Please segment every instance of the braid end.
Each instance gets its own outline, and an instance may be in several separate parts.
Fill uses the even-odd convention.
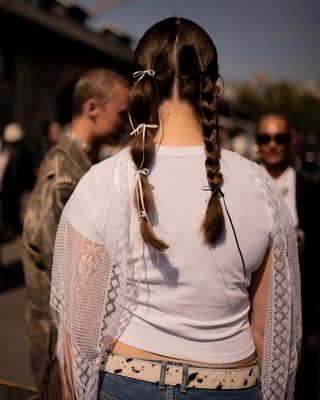
[[[158,238],[149,222],[147,220],[143,219],[142,218],[140,228],[142,237],[144,242],[149,246],[160,252],[163,252],[169,248],[169,247],[165,242]]]
[[[201,226],[201,230],[204,234],[205,242],[211,245],[214,245],[220,237],[225,227],[225,221],[224,216],[220,202],[219,196],[212,194],[208,205],[205,218]]]

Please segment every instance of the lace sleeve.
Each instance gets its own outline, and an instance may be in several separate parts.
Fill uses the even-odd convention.
[[[268,196],[268,200],[273,219],[272,242],[272,256],[273,262],[270,282],[265,333],[264,353],[262,367],[262,386],[263,400],[293,400],[294,393],[295,375],[299,360],[302,333],[300,287],[300,279],[296,236],[294,226],[288,208],[267,173],[257,165],[251,165],[259,176]]]
[[[96,398],[98,387],[99,367],[105,355],[105,351],[109,343],[121,334],[127,323],[131,302],[134,304],[135,288],[129,284],[128,274],[132,273],[127,266],[126,257],[128,246],[129,212],[130,208],[125,175],[126,171],[125,159],[123,165],[118,167],[116,171],[111,166],[107,168],[98,167],[100,175],[91,170],[82,178],[63,211],[56,236],[53,265],[51,296],[51,309],[58,331],[57,353],[62,372],[65,378],[70,373],[75,399],[92,400]]]
[[[57,355],[63,371],[72,369],[72,378],[75,391],[80,387],[86,391],[92,391],[98,384],[95,372],[101,355],[96,344],[101,341],[101,327],[97,328],[100,323],[97,318],[105,303],[105,292],[110,283],[110,259],[105,245],[95,242],[82,234],[63,216],[60,222],[55,247],[52,283],[51,305],[53,310],[53,314],[58,330]],[[71,354],[71,361],[67,356],[69,350]],[[76,398],[81,398],[76,392]],[[85,375],[87,381],[83,382]],[[65,343],[66,337],[69,342]]]

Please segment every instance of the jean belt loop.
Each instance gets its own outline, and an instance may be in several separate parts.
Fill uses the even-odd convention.
[[[181,384],[180,387],[180,392],[187,392],[188,379],[189,373],[189,366],[187,365],[183,365],[182,378]]]
[[[159,380],[158,388],[161,389],[165,389],[165,382],[166,372],[167,362],[165,361],[161,361],[160,377]]]

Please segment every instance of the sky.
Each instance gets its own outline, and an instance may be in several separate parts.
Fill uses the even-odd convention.
[[[303,81],[314,80],[320,82],[320,0],[117,0],[67,0],[71,3],[79,5],[85,8],[95,5],[104,3],[111,6],[90,18],[89,26],[97,26],[104,21],[111,21],[117,24],[132,36],[134,41],[134,47],[138,40],[151,25],[164,18],[171,16],[185,17],[191,19],[203,27],[209,34],[217,47],[219,58],[220,72],[225,81],[238,81],[249,80],[257,74],[267,74],[272,80]]]

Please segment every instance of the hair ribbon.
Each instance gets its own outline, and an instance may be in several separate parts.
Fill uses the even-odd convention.
[[[155,71],[151,69],[146,69],[148,70],[138,71],[134,72],[133,74],[133,78],[137,78],[139,79],[135,82],[138,83],[146,74],[152,77],[156,76],[155,75]]]
[[[134,135],[137,136],[140,132],[142,133],[143,151],[143,157],[140,165],[140,169],[136,171],[137,196],[139,196],[142,209],[140,209],[139,202],[139,201],[137,201],[138,207],[138,214],[139,218],[143,218],[150,222],[148,217],[147,214],[143,198],[143,191],[141,179],[141,176],[146,176],[149,174],[149,170],[146,168],[142,168],[144,161],[145,157],[144,153],[145,149],[145,138],[146,130],[147,128],[156,129],[158,128],[158,125],[154,124],[148,124],[142,123],[137,126],[130,134],[130,136]]]
[[[139,202],[140,201],[137,201],[138,209],[138,214],[139,218],[144,218],[149,222],[150,222],[148,217],[147,214],[143,198],[143,191],[142,187],[141,176],[146,176],[149,174],[149,170],[146,168],[142,168],[144,169],[138,170],[136,171],[137,191],[137,196],[141,197],[140,198],[141,205],[142,209],[140,209]]]
[[[142,129],[142,133],[144,140],[145,138],[146,128],[149,128],[154,129],[158,128],[158,125],[154,124],[149,124],[141,123],[143,124],[139,124],[136,128],[131,131],[129,135],[131,136],[135,135],[136,136],[138,135],[140,130]]]
[[[153,129],[157,129],[158,127],[158,125],[154,124],[149,124],[141,123],[143,124],[139,124],[129,135],[130,136],[137,136],[142,130],[142,145],[143,157],[140,165],[140,169],[141,169],[144,163],[145,157],[145,141],[146,129],[148,128]],[[129,113],[130,121],[130,122],[132,126],[132,121]]]

